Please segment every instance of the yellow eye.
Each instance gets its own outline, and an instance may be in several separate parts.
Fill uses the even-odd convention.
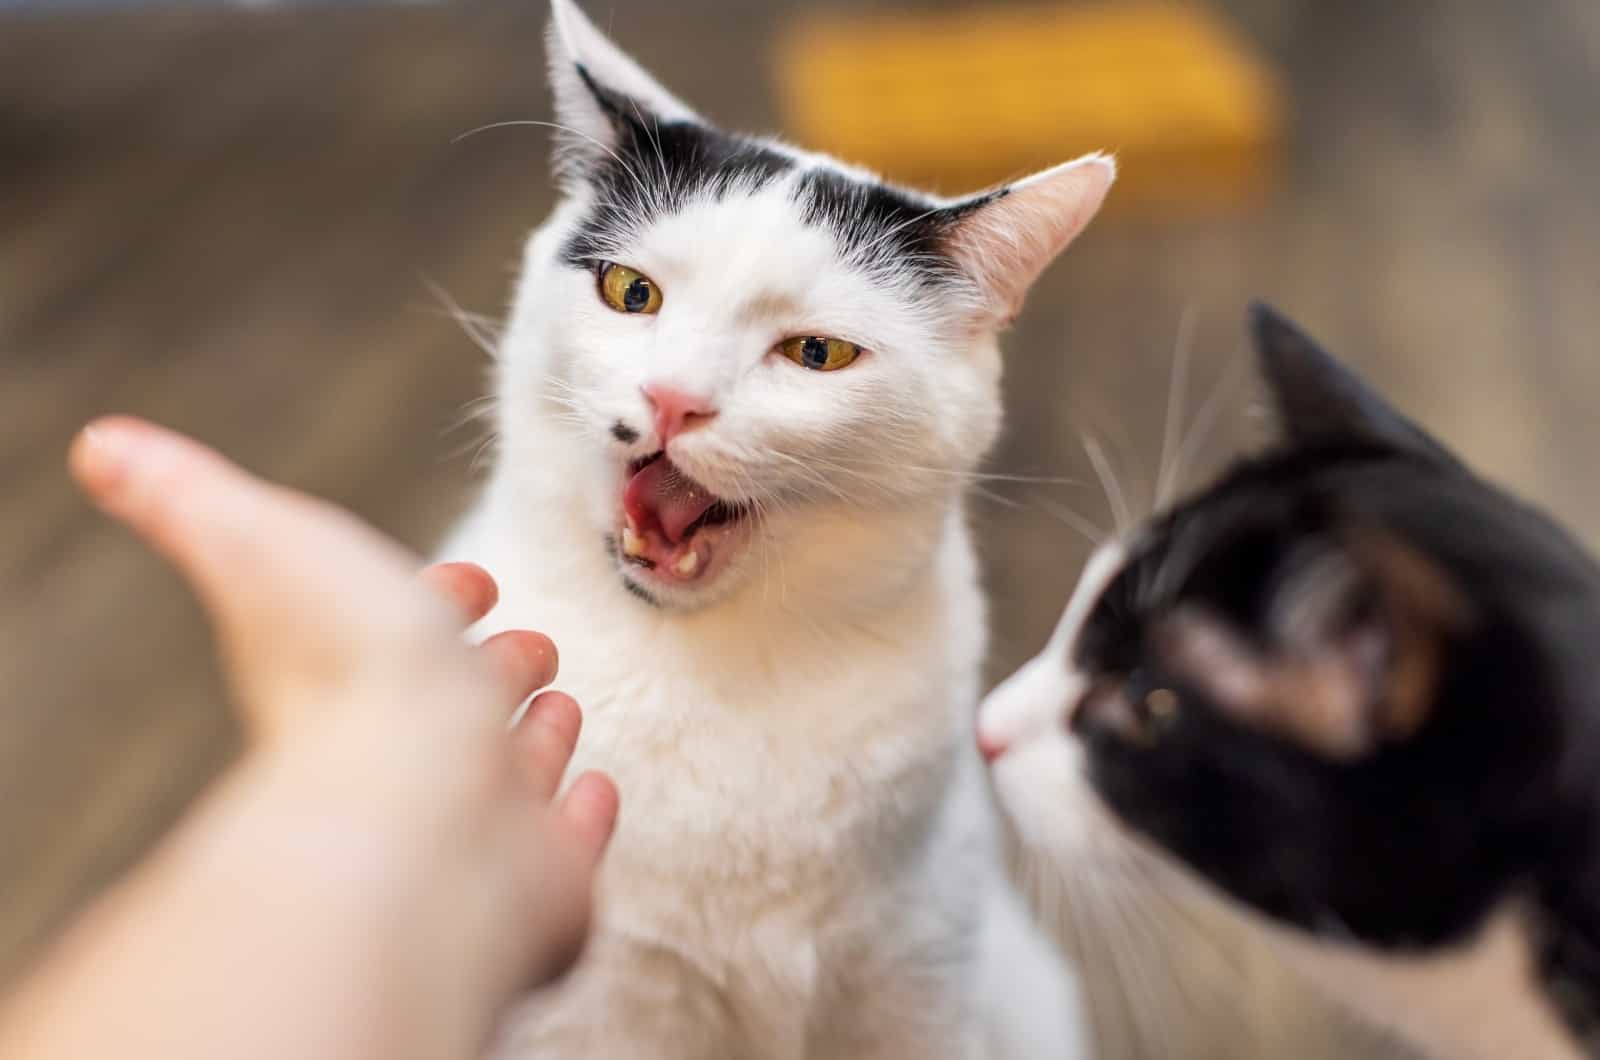
[[[615,311],[632,314],[654,314],[660,311],[663,297],[658,287],[649,279],[637,271],[621,265],[607,263],[602,266],[599,279],[600,292],[604,301]]]
[[[792,338],[781,343],[778,349],[787,358],[805,368],[820,371],[833,371],[846,367],[855,361],[863,352],[860,346],[840,339],[813,336]]]
[[[1144,698],[1145,713],[1156,723],[1169,726],[1177,720],[1182,705],[1177,693],[1167,688],[1157,688],[1147,693]]]

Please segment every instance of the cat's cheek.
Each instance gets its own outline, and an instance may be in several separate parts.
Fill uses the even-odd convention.
[[[1033,852],[1057,861],[1072,859],[1090,846],[1103,826],[1096,819],[1101,811],[1085,778],[1081,746],[1064,735],[1049,734],[1014,748],[992,765],[993,782],[1004,813],[1023,844]]]
[[[1078,879],[1087,874],[1109,872],[1124,880],[1129,872],[1168,880],[1172,867],[1129,831],[1099,796],[1090,778],[1089,752],[1083,743],[1062,731],[1020,746],[993,765],[992,777],[997,799],[1019,848],[1013,852],[1032,874],[1042,872],[1057,878]]]

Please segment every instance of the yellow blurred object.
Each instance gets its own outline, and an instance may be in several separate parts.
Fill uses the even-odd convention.
[[[778,36],[775,70],[788,133],[803,144],[878,171],[889,178],[954,194],[1011,179],[1091,150],[1111,150],[1119,160],[1119,181],[1110,204],[1128,213],[1196,213],[1258,200],[1271,187],[1282,109],[1277,81],[1262,61],[1208,8],[1183,2],[1098,2],[1086,4],[1006,5],[956,12],[855,15],[835,11],[801,16]]]

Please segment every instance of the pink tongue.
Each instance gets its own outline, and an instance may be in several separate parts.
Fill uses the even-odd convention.
[[[675,545],[681,541],[684,531],[717,502],[716,496],[680,473],[665,455],[639,470],[626,485],[623,496],[624,509],[630,521],[643,533],[655,523],[668,541]]]

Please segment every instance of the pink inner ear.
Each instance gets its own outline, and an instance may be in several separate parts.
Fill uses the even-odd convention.
[[[1019,312],[1029,289],[1048,265],[1074,240],[1099,210],[1115,178],[1115,165],[1109,157],[1096,154],[1045,171],[1006,187],[1005,193],[963,218],[949,237],[948,250],[982,286],[988,313],[995,321],[1008,322]]]

